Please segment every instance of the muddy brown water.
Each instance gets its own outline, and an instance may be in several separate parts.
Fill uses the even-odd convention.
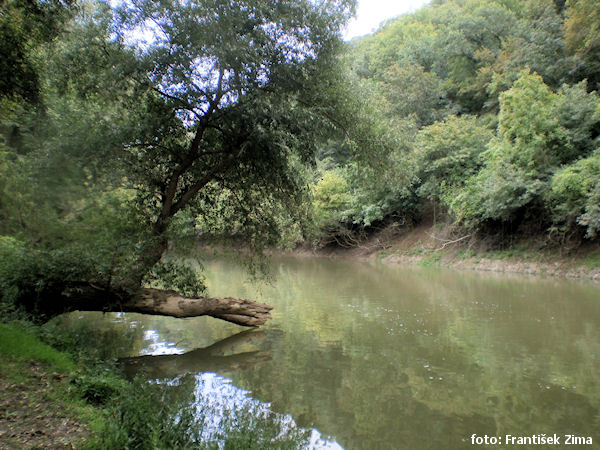
[[[390,267],[367,262],[317,258],[272,258],[271,283],[252,281],[237,262],[221,259],[204,262],[210,295],[244,297],[269,303],[275,307],[272,320],[259,330],[248,330],[210,318],[176,319],[135,315],[73,314],[67,322],[112,330],[123,338],[110,344],[130,374],[142,371],[149,379],[162,380],[196,377],[189,401],[230,404],[251,401],[290,418],[300,426],[314,429],[312,447],[361,449],[388,448],[473,448],[473,439],[496,437],[505,447],[510,437],[557,436],[564,445],[568,435],[593,439],[591,448],[600,448],[600,288],[583,282],[414,268]]]

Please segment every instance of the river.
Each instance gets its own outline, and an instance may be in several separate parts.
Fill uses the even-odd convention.
[[[278,257],[271,260],[271,282],[252,281],[238,263],[223,258],[205,262],[206,276],[211,295],[249,298],[273,304],[272,319],[259,330],[244,332],[241,327],[210,318],[176,319],[129,314],[125,316],[75,313],[64,323],[85,320],[87,326],[110,330],[123,338],[111,347],[130,374],[142,370],[149,379],[162,381],[194,376],[191,400],[225,408],[235,404],[256,404],[312,431],[311,446],[319,448],[378,449],[472,448],[472,438],[558,434],[563,445],[567,434],[592,438],[596,447],[600,439],[600,288],[584,282],[418,268],[390,267],[370,262],[332,259]]]

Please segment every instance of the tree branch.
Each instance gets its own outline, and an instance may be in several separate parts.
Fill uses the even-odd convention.
[[[184,100],[180,98],[167,93],[161,90],[154,86],[150,87],[156,92],[161,95],[167,98],[177,102],[183,105],[184,107],[183,109],[187,110],[193,113],[196,117],[200,118],[203,116],[199,116],[194,109],[193,106]]]
[[[179,198],[171,207],[171,216],[175,214],[191,201],[204,186],[214,179],[217,174],[229,168],[241,154],[247,145],[247,141],[246,141],[240,145],[237,150],[226,159],[212,168],[207,174],[196,182],[185,192]]]

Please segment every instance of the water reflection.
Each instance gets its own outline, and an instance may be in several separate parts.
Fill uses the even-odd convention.
[[[250,392],[239,388],[232,384],[230,380],[209,372],[195,375],[195,387],[193,391],[193,397],[199,418],[204,423],[202,439],[206,442],[213,441],[223,429],[227,427],[226,422],[245,422],[254,418],[268,418],[277,424],[278,431],[275,433],[277,437],[281,438],[287,435],[288,443],[281,448],[291,448],[290,443],[294,442],[296,447],[304,447],[309,449],[330,450],[339,450],[343,449],[338,443],[325,437],[316,429],[305,430],[299,429],[294,419],[291,415],[273,413],[271,404],[258,401],[250,396]]]
[[[318,429],[347,448],[470,448],[471,434],[494,436],[546,434],[592,436],[595,446],[600,440],[600,291],[597,286],[561,280],[396,268],[347,261],[279,258],[273,260],[273,284],[251,282],[237,264],[223,259],[205,262],[211,295],[245,297],[274,304],[273,319],[258,333],[239,333],[240,327],[209,318],[182,320],[129,315],[124,320],[136,321],[131,350],[119,356],[136,356],[158,344],[154,351],[166,348],[187,353],[176,356],[145,357],[132,364],[160,378],[189,373],[196,377],[209,372],[245,395],[279,413],[292,416],[298,425]],[[149,330],[153,330],[153,340],[143,340]]]
[[[246,330],[215,343],[207,347],[198,349],[181,354],[173,354],[149,355],[136,357],[122,358],[119,362],[126,374],[132,377],[140,372],[149,379],[158,379],[175,377],[190,373],[194,374],[206,372],[213,372],[220,373],[232,371],[247,370],[250,366],[271,360],[269,352],[264,350],[245,351],[239,352],[241,347],[254,347],[265,340],[265,331]],[[168,347],[171,351],[179,353],[182,349]],[[149,330],[156,334],[155,330]]]

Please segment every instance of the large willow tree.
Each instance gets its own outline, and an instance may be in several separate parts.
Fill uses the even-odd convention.
[[[60,185],[62,175],[82,169],[88,188],[88,207],[74,211],[72,205],[82,201],[76,197],[61,215],[76,223],[74,235],[92,235],[110,242],[100,250],[89,244],[87,252],[107,253],[103,263],[80,261],[77,269],[59,271],[41,288],[30,289],[14,275],[16,303],[38,316],[48,317],[73,309],[133,311],[182,317],[206,314],[244,325],[260,325],[267,319],[270,307],[245,300],[194,298],[194,283],[183,284],[185,297],[175,291],[151,289],[144,285],[151,277],[175,271],[164,258],[175,223],[179,229],[197,216],[235,223],[236,231],[268,245],[279,232],[272,211],[292,213],[301,207],[305,187],[300,172],[312,159],[321,141],[344,128],[343,109],[348,106],[341,90],[341,77],[336,69],[341,29],[354,10],[353,0],[175,0],[155,1],[133,0],[102,16],[87,5],[64,38],[47,53],[48,102],[45,133],[50,143],[38,144],[38,155],[52,154],[55,166],[44,176]],[[49,273],[38,265],[28,273]],[[95,208],[104,210],[103,215],[88,213]],[[113,239],[114,251],[105,250]]]

